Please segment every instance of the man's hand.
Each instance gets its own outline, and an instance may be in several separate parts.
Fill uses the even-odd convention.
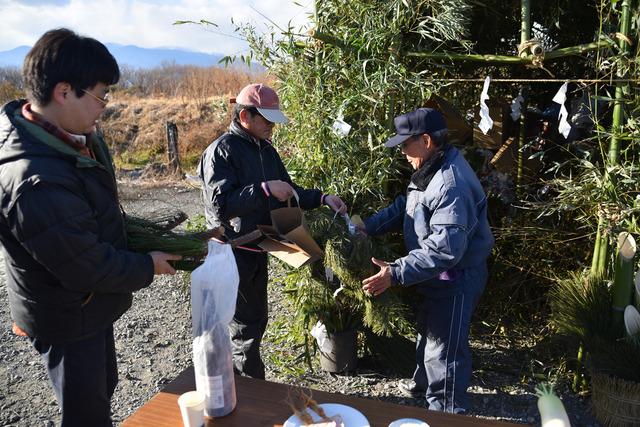
[[[376,274],[363,280],[363,290],[367,293],[373,296],[377,296],[386,291],[391,285],[391,270],[388,262],[372,258],[372,263],[380,267],[380,271]]]
[[[157,251],[153,251],[148,254],[152,257],[154,266],[154,275],[164,274],[168,274],[172,275],[176,273],[176,270],[170,265],[168,261],[174,261],[181,260],[183,256]]]
[[[271,194],[280,201],[284,202],[293,196],[294,190],[290,184],[286,182],[279,180],[270,180],[272,181],[267,181],[267,185]]]
[[[347,207],[345,203],[338,196],[334,195],[326,195],[324,199],[324,203],[330,207],[333,210],[342,214],[346,213],[347,209]]]

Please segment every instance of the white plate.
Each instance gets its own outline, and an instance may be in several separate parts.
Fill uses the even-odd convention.
[[[394,421],[390,423],[388,427],[429,427],[429,425],[425,422],[421,420],[410,418],[405,418],[401,419],[395,420]]]
[[[339,415],[342,417],[345,427],[370,427],[369,422],[363,414],[357,410],[351,407],[345,405],[332,403],[326,403],[317,405],[322,408],[327,416]],[[284,422],[283,427],[300,427],[304,425],[300,419],[297,416],[293,415]],[[319,416],[309,409],[307,412],[312,416],[315,422],[320,422],[321,420]]]

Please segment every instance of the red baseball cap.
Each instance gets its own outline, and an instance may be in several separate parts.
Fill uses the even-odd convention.
[[[277,93],[271,88],[262,84],[250,84],[242,89],[235,99],[235,102],[242,105],[255,107],[262,116],[267,120],[274,123],[289,123],[288,118],[281,112],[279,105],[279,99]]]

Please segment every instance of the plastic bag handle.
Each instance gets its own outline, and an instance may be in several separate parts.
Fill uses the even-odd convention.
[[[301,210],[300,205],[299,196],[294,188],[293,190],[292,188],[293,194],[293,195],[295,198],[299,209],[300,208]],[[291,208],[291,197],[287,199],[287,207]]]

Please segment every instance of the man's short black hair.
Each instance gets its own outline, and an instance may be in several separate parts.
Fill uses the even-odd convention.
[[[252,117],[259,113],[256,107],[252,106],[247,106],[240,104],[235,103],[232,115],[232,120],[237,123],[240,123],[240,112],[244,109],[248,111]]]
[[[29,100],[39,105],[46,105],[51,101],[53,90],[56,84],[63,82],[69,83],[79,98],[84,95],[83,89],[89,89],[100,83],[107,85],[115,84],[119,80],[120,74],[117,62],[104,45],[95,39],[81,36],[66,28],[61,28],[46,32],[29,51],[24,61],[22,73],[25,86]]]
[[[448,129],[441,129],[443,130],[436,131],[429,134],[431,138],[432,141],[437,148],[441,148],[445,146],[449,141],[448,134]]]

